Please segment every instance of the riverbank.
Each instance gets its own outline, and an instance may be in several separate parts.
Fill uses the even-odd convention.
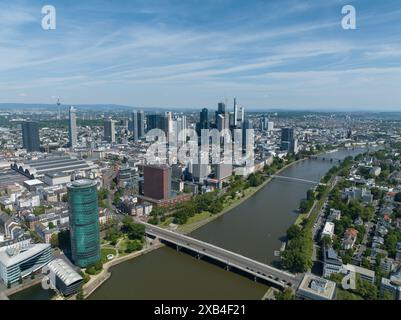
[[[216,214],[210,214],[203,219],[195,222],[191,222],[191,218],[186,224],[180,225],[176,230],[181,233],[186,234],[190,233],[215,220],[238,206],[247,200],[252,197],[258,192],[264,188],[267,184],[271,182],[273,178],[269,176],[269,178],[265,180],[262,184],[256,187],[251,187],[243,192],[246,193],[244,197],[234,200],[234,202],[229,205],[220,212]],[[278,174],[295,164],[299,163],[308,159],[309,158],[304,158],[292,162],[286,165],[280,169],[275,172],[275,174]],[[194,216],[195,220],[197,215]],[[202,213],[198,214],[202,216]]]
[[[128,260],[130,260],[162,247],[164,244],[158,243],[143,250],[120,257],[118,257],[111,261],[104,264],[103,269],[98,275],[92,276],[90,281],[84,285],[83,292],[85,298],[89,297],[95,290],[111,277],[110,268]],[[191,223],[191,222],[178,227],[177,231],[186,234],[190,233],[216,219],[227,213],[253,196],[267,185],[274,178],[270,177],[260,185],[256,187],[249,188],[246,193],[245,196],[235,200],[218,214],[206,216],[204,219]],[[278,174],[293,165],[307,159],[308,158],[303,158],[288,164],[274,173]],[[164,227],[168,227],[167,223]],[[202,213],[198,214],[202,216]]]
[[[138,251],[122,256],[117,257],[110,261],[104,264],[101,272],[95,276],[91,276],[91,279],[83,287],[83,291],[84,299],[88,297],[99,287],[112,276],[110,268],[126,261],[130,260],[148,253],[159,248],[165,246],[159,242],[154,242],[148,245],[145,249]]]

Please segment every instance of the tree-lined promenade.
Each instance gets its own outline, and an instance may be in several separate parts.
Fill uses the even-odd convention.
[[[352,165],[353,161],[353,157],[348,157],[338,166],[332,167],[326,175],[320,181],[326,184],[321,184],[314,190],[309,190],[307,196],[306,200],[301,201],[300,208],[301,217],[287,230],[287,237],[288,245],[282,255],[283,261],[283,267],[293,272],[306,272],[311,268],[313,263],[312,259],[313,249],[313,238],[312,229],[319,213],[322,209],[324,204],[327,199],[330,192],[334,187],[337,181],[336,176],[345,176],[348,172]]]

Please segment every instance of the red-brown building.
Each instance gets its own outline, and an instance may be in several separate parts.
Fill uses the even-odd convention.
[[[158,200],[165,200],[170,198],[171,188],[171,169],[167,166],[144,166],[144,181],[143,190],[144,196],[150,198]]]

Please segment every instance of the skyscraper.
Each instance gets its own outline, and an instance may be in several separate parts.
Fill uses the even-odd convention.
[[[242,127],[245,120],[245,107],[241,106],[240,107],[239,112],[238,116],[239,116],[238,122],[239,122],[241,127]]]
[[[170,198],[171,183],[171,169],[167,166],[144,166],[144,196],[155,199],[161,200],[165,200]]]
[[[139,138],[138,118],[138,114],[135,110],[132,115],[133,131],[133,137],[136,142]]]
[[[222,131],[225,127],[225,118],[223,114],[216,114],[216,127],[218,131]]]
[[[225,103],[221,102],[219,103],[218,104],[218,113],[220,114],[224,114],[226,111],[226,107]]]
[[[238,106],[236,100],[236,98],[234,98],[234,117],[233,126],[236,127],[238,119]]]
[[[196,125],[196,130],[198,135],[200,136],[202,131],[202,129],[209,129],[209,119],[208,110],[207,108],[203,108],[200,113],[200,119],[199,121]]]
[[[149,131],[153,129],[162,129],[163,131],[162,119],[163,119],[161,115],[159,114],[149,114],[146,116],[147,122],[147,131]]]
[[[26,121],[21,124],[22,128],[23,148],[30,152],[40,151],[40,145],[39,132],[38,125],[36,122]]]
[[[141,111],[138,111],[137,118],[138,136],[139,140],[140,139],[144,138],[145,134],[145,115],[143,110],[139,110]]]
[[[292,128],[282,128],[281,136],[281,140],[284,141],[291,141],[294,137],[294,129]]]
[[[281,134],[281,150],[286,151],[290,153],[295,153],[295,155],[298,151],[298,141],[295,137],[294,130],[293,128],[283,128]]]
[[[111,143],[115,143],[116,141],[115,122],[114,120],[110,119],[106,119],[104,122],[104,138],[107,142]]]
[[[69,218],[71,243],[72,258],[76,266],[84,268],[100,260],[100,241],[99,222],[98,201],[96,183],[95,181],[83,179],[72,182],[68,187]]]
[[[251,143],[252,140],[250,135],[254,133],[249,129],[253,129],[253,124],[252,120],[248,119],[247,119],[243,122],[242,131],[242,142],[243,150],[246,150],[247,148],[248,143]]]
[[[217,127],[217,124],[219,115],[223,115],[223,117],[226,112],[226,107],[225,103],[221,102],[219,103],[218,104],[218,110],[216,111],[215,118],[215,123]]]
[[[76,116],[76,110],[72,105],[69,110],[69,145],[72,149],[73,148],[77,145],[77,135]]]
[[[176,130],[175,134],[177,138],[178,144],[178,146],[180,146],[184,143],[186,142],[187,130],[187,125],[186,116],[181,116],[175,120],[176,125],[175,123],[174,129]]]

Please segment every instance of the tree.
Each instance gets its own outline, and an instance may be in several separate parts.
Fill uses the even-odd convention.
[[[53,222],[49,222],[48,227],[50,228],[48,229],[52,229],[56,227],[55,226]]]
[[[302,230],[299,226],[294,224],[289,227],[287,231],[287,236],[288,240],[290,240],[294,238],[299,237],[301,234]]]
[[[50,239],[50,243],[53,248],[59,247],[59,239],[58,234],[54,233],[54,235],[53,233]]]
[[[136,240],[134,241],[129,241],[126,246],[126,252],[129,253],[136,251],[142,250],[143,246],[142,243]]]
[[[76,299],[79,300],[84,300],[84,295],[82,287],[81,287],[76,296]]]
[[[145,235],[145,226],[142,224],[132,222],[134,221],[129,217],[125,217],[123,220],[123,226],[122,228],[123,232],[127,233],[129,238],[129,239],[133,240],[137,239],[142,241]]]
[[[401,192],[400,192],[396,194],[394,198],[395,201],[400,202],[401,202]]]
[[[276,300],[294,300],[295,298],[293,292],[290,288],[287,288],[283,291],[275,292],[274,295]]]
[[[356,280],[356,293],[360,295],[365,299],[369,300],[373,300],[377,299],[378,293],[377,287],[373,284],[367,281],[361,279],[359,275],[357,275]]]
[[[62,202],[67,203],[68,201],[68,194],[66,193],[64,194],[63,194],[62,198]]]

